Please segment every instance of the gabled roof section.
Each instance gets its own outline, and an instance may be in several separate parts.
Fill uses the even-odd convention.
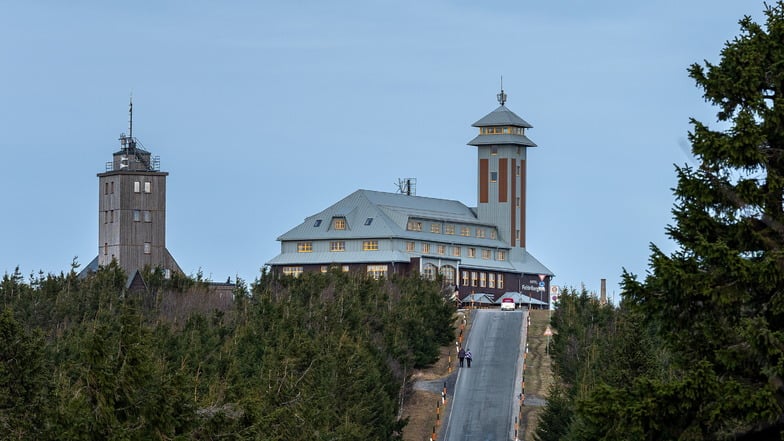
[[[505,144],[520,145],[528,147],[536,147],[536,144],[524,135],[510,134],[504,134],[482,135],[478,135],[467,144],[472,146],[489,145],[503,145]]]
[[[409,218],[436,219],[465,223],[478,224],[477,218],[473,210],[458,201],[423,197],[394,193],[365,190],[360,189],[322,211],[306,218],[304,222],[278,237],[278,241],[330,239],[343,239],[385,237],[401,237],[410,235],[406,228]],[[330,229],[333,217],[345,217],[348,226],[346,230]],[[368,224],[368,218],[374,219]]]
[[[472,124],[473,127],[505,126],[514,126],[528,128],[534,127],[503,105],[502,105],[484,117]]]

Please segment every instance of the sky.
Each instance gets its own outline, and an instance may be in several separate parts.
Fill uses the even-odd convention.
[[[716,109],[708,105],[686,70],[691,63],[718,62],[723,45],[739,34],[738,20],[747,14],[762,22],[763,1],[695,0],[632,2],[627,0],[427,1],[266,1],[142,0],[130,2],[30,0],[0,0],[0,188],[4,189],[0,217],[0,273],[12,273],[17,266],[23,274],[68,272],[73,259],[86,266],[98,253],[98,175],[119,147],[118,136],[128,130],[128,101],[133,96],[133,135],[156,156],[167,177],[167,247],[186,273],[220,281],[238,276],[250,283],[281,249],[276,237],[358,189],[395,192],[399,178],[417,178],[416,195],[476,203],[476,148],[466,145],[478,132],[470,125],[496,108],[501,76],[508,99],[506,106],[534,126],[526,134],[539,146],[528,151],[527,250],[556,274],[552,284],[599,292],[601,279],[606,279],[608,298],[618,301],[623,268],[645,279],[652,243],[669,253],[676,249],[664,232],[672,221],[674,166],[693,163],[687,139],[691,117],[716,127]]]

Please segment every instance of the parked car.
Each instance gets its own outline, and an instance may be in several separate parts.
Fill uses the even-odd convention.
[[[501,308],[499,308],[503,311],[508,310],[515,310],[516,308],[515,302],[513,298],[508,298],[508,297],[502,299]]]

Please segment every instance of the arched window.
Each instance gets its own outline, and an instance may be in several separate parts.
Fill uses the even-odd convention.
[[[424,277],[429,280],[435,280],[435,274],[436,276],[437,267],[434,265],[429,263],[424,266],[423,271],[423,277]]]
[[[452,266],[448,265],[441,266],[440,273],[444,279],[444,283],[452,285],[455,284],[456,276],[456,268]]]

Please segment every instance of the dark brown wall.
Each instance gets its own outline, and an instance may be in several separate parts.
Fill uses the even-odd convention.
[[[489,199],[489,191],[488,174],[489,164],[488,159],[479,159],[479,203],[488,203]]]

